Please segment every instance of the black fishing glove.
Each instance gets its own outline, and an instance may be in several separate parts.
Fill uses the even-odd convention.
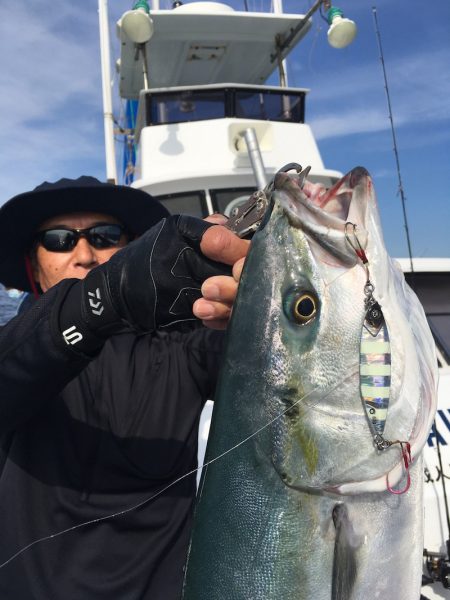
[[[74,282],[63,302],[58,321],[58,335],[78,352],[89,355],[97,351],[107,337],[127,327],[137,331],[147,332],[182,321],[193,320],[192,305],[201,295],[200,288],[205,279],[214,275],[231,274],[231,267],[210,260],[201,253],[200,242],[204,233],[212,224],[193,217],[177,215],[164,219],[140,237],[113,255],[108,262],[92,270],[85,279]]]

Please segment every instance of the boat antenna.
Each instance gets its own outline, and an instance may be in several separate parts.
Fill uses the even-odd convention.
[[[387,78],[381,39],[378,23],[376,6],[375,5],[372,9],[374,21],[374,26],[378,44],[384,80],[384,85],[386,93],[393,143],[393,147],[396,163],[399,187],[399,194],[401,199],[403,212],[404,223],[409,256],[411,273],[414,273],[411,244],[406,209],[406,200],[401,175],[398,149],[397,146],[395,130],[392,109]]]

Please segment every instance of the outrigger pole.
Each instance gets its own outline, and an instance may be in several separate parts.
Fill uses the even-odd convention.
[[[110,66],[110,54],[109,50],[110,46],[108,19],[108,9],[107,0],[98,0],[101,64],[103,104],[105,144],[106,170],[107,182],[116,184],[118,181],[115,155],[114,136],[114,123],[112,107],[111,79]]]

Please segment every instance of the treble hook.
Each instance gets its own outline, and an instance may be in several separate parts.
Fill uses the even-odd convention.
[[[368,307],[372,302],[374,287],[370,280],[369,263],[368,259],[356,233],[357,225],[351,222],[346,222],[344,228],[345,238],[357,256],[361,261],[366,273],[366,283],[364,287],[364,293],[366,297],[366,306]],[[349,235],[348,231],[349,227],[352,229]],[[355,241],[352,241],[351,237],[352,235]]]
[[[387,490],[391,493],[397,495],[401,495],[405,493],[409,490],[411,482],[410,470],[409,467],[412,462],[410,442],[396,441],[390,444],[399,444],[401,448],[401,452],[405,470],[406,472],[407,478],[405,486],[403,489],[395,489],[391,487],[389,483],[388,474],[386,476],[386,480]]]
[[[368,260],[364,250],[360,242],[356,233],[357,228],[356,224],[350,222],[346,222],[344,232],[345,232],[345,236],[349,244],[363,263],[364,265],[368,265]],[[356,242],[356,244],[352,241],[348,232],[348,227],[353,227],[351,232]]]

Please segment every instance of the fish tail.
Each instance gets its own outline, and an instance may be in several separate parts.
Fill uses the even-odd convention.
[[[357,567],[355,544],[350,541],[353,534],[351,525],[348,516],[347,506],[341,503],[334,506],[332,515],[336,533],[334,551],[332,581],[332,591],[331,600],[351,600],[353,587],[356,579]]]

